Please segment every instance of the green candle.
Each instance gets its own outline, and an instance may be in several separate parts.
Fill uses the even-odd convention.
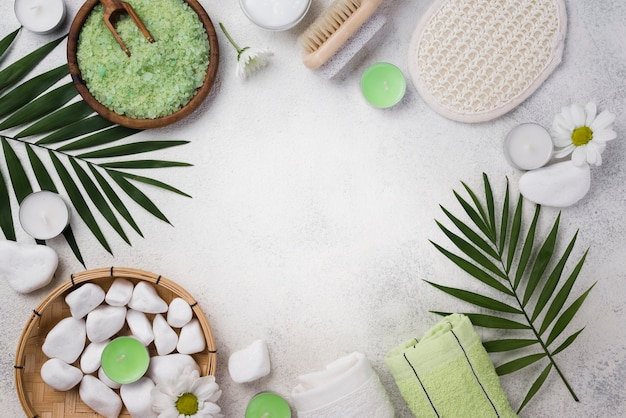
[[[278,395],[270,392],[263,392],[256,395],[252,398],[247,407],[245,413],[245,418],[291,418],[291,410],[289,405],[285,399]]]
[[[363,95],[368,102],[374,106],[380,108],[387,108],[395,105],[403,98],[406,88],[406,80],[401,70],[394,65],[386,62],[379,62],[368,67],[363,74],[361,80],[361,90]]]
[[[141,378],[146,372],[149,366],[150,358],[146,347],[138,340],[132,337],[119,337],[112,341],[104,348],[101,358],[101,362],[104,373],[113,381],[122,384],[126,384],[134,382]]]

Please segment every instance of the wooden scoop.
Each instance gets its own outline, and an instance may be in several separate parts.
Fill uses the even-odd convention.
[[[124,1],[116,0],[100,0],[100,2],[104,8],[104,19],[105,23],[127,56],[131,57],[131,52],[126,46],[114,27],[114,21],[118,18],[120,14],[126,13],[131,17],[142,33],[150,43],[154,43],[154,39],[134,10],[131,5]]]

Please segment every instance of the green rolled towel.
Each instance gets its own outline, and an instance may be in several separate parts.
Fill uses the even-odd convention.
[[[420,341],[414,339],[403,344],[389,352],[386,356],[385,361],[401,393],[415,416],[419,418],[482,418],[497,417],[501,418],[517,416],[510,406],[491,361],[471,323],[465,315],[454,314],[446,317],[426,333]]]

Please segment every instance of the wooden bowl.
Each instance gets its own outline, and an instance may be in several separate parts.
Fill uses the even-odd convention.
[[[206,349],[192,356],[200,367],[200,375],[214,375],[216,370],[216,347],[210,326],[200,307],[189,293],[173,282],[161,276],[139,270],[114,267],[86,271],[72,276],[70,281],[60,286],[49,294],[34,310],[23,331],[18,344],[15,366],[15,378],[18,396],[25,412],[28,417],[72,418],[95,418],[100,416],[82,402],[78,394],[78,386],[64,392],[55,390],[42,381],[40,374],[41,366],[48,360],[41,348],[48,332],[62,319],[71,315],[68,306],[65,302],[65,296],[85,283],[93,283],[102,287],[106,292],[115,279],[123,278],[135,283],[145,281],[153,284],[159,296],[169,303],[174,297],[180,297],[190,304],[195,318],[199,321],[206,340]],[[132,418],[124,406],[119,417]],[[127,325],[116,335],[128,335]],[[150,344],[149,349],[151,356],[156,354],[154,344]],[[147,315],[151,320],[153,315]]]
[[[203,25],[208,36],[210,50],[209,55],[209,63],[203,84],[189,102],[179,110],[163,117],[152,119],[138,119],[125,116],[114,112],[99,102],[90,92],[81,76],[76,55],[78,39],[84,23],[94,7],[99,4],[100,0],[87,0],[77,13],[70,27],[67,44],[67,56],[70,75],[77,90],[87,104],[105,119],[123,126],[138,129],[146,129],[160,127],[174,123],[187,116],[197,108],[207,96],[215,81],[219,62],[219,50],[216,32],[210,18],[200,3],[196,0],[185,0],[197,14]]]

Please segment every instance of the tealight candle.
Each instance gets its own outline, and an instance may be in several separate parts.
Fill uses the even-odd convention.
[[[361,91],[366,100],[372,105],[379,108],[387,108],[395,105],[403,98],[406,88],[406,81],[402,72],[399,68],[392,64],[384,62],[380,62],[372,65],[366,69],[361,78]]]
[[[250,401],[245,412],[245,418],[291,418],[291,410],[289,405],[285,399],[278,395],[270,392],[263,392],[254,396]]]
[[[43,34],[50,32],[60,26],[64,19],[66,14],[66,6],[64,0],[15,0],[14,9],[15,15],[22,26],[31,31],[36,33]]]
[[[22,202],[19,209],[19,220],[21,225],[26,232],[34,238],[44,240],[53,238],[62,233],[69,223],[70,217],[70,212],[65,202],[58,194],[48,191],[39,191],[26,196]]]
[[[137,338],[127,337],[118,337],[105,346],[101,356],[101,361],[102,369],[107,377],[116,383],[125,384],[134,382],[141,378],[146,372],[149,366],[150,358],[146,347]]]
[[[543,166],[549,161],[552,156],[553,150],[553,145],[551,137],[545,128],[535,123],[524,123],[512,129],[505,139],[504,148],[506,157],[510,164],[517,168],[524,170],[531,170],[539,168]]]
[[[301,21],[309,9],[312,0],[240,0],[240,6],[247,17],[255,24],[265,29],[279,31],[286,30],[291,28]]]

